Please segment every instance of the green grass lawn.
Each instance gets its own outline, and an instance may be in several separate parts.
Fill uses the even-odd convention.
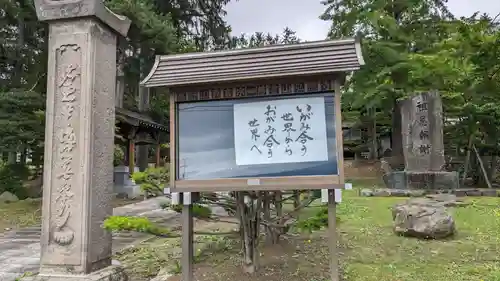
[[[396,236],[392,231],[392,221],[390,209],[394,204],[405,200],[404,198],[358,197],[356,190],[344,192],[344,201],[337,210],[341,220],[339,227],[343,243],[346,248],[342,262],[344,267],[346,280],[351,281],[367,281],[371,280],[384,281],[469,281],[477,280],[492,281],[500,281],[500,198],[468,198],[474,203],[467,207],[449,209],[455,218],[458,233],[454,238],[444,241],[426,241]]]
[[[8,203],[0,203],[0,233],[7,231],[8,229],[25,227],[35,225],[40,223],[41,209],[41,201],[33,200],[24,200],[16,202]]]

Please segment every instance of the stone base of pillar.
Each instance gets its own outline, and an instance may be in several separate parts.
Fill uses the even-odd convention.
[[[27,277],[22,278],[23,281],[128,281],[128,277],[124,271],[123,267],[113,265],[86,275],[74,275],[68,274],[62,275],[39,275]]]
[[[385,174],[383,178],[386,187],[390,189],[406,189],[429,190],[454,190],[459,188],[459,177],[457,172],[437,171],[395,171]]]

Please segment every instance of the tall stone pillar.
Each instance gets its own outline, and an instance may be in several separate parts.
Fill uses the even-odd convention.
[[[101,0],[35,0],[38,19],[49,22],[49,49],[46,118],[42,233],[41,242],[41,259],[40,274],[33,279],[50,281],[85,280],[124,280],[125,276],[120,268],[111,266],[112,248],[111,234],[102,228],[103,221],[112,214],[111,198],[113,190],[113,155],[115,115],[116,61],[116,47],[117,35],[126,36],[131,22],[126,18],[115,15],[104,6]]]

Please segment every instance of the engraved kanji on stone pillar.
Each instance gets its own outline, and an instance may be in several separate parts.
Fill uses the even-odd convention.
[[[38,19],[49,22],[49,48],[44,168],[44,179],[40,274],[32,279],[39,280],[123,280],[124,276],[121,269],[111,265],[111,234],[102,228],[102,222],[112,214],[111,202],[113,183],[113,160],[116,76],[116,47],[117,35],[126,36],[131,22],[127,18],[116,15],[106,8],[101,0],[35,0]]]
[[[58,138],[57,163],[55,179],[57,193],[53,200],[56,214],[54,217],[52,238],[54,242],[62,246],[68,245],[72,243],[75,235],[74,228],[69,224],[69,220],[72,215],[72,205],[74,205],[74,161],[73,157],[74,151],[77,145],[75,130],[75,119],[74,112],[77,102],[77,96],[80,96],[81,47],[75,44],[65,44],[56,49],[56,61],[59,62],[57,75],[58,79],[56,89],[55,109],[60,111],[60,121],[55,137]],[[77,58],[76,63],[71,59],[74,55]]]
[[[403,135],[405,166],[407,170],[414,171],[440,171],[444,165],[443,129],[442,114],[442,102],[438,93],[432,92],[415,95],[401,102],[401,108]]]

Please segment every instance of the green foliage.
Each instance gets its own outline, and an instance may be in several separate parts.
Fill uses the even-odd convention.
[[[116,145],[114,147],[114,153],[113,164],[115,167],[120,165],[123,164],[123,160],[125,155],[123,150],[120,146]]]
[[[15,281],[20,281],[27,277],[30,277],[35,275],[31,272],[24,272],[23,274],[15,279]]]
[[[30,91],[10,91],[6,92],[0,92],[0,151],[21,151],[30,148],[36,151],[39,146],[43,146],[44,136],[44,112],[45,102],[43,96],[38,93]],[[38,158],[42,156],[34,155],[33,160],[41,162]]]
[[[332,23],[328,37],[334,39],[357,36],[362,37],[362,51],[366,66],[356,72],[348,79],[345,92],[342,96],[343,110],[349,112],[357,112],[359,121],[365,126],[371,123],[373,116],[366,116],[366,109],[370,107],[379,108],[381,113],[376,116],[377,123],[382,126],[381,131],[385,131],[391,128],[391,114],[386,113],[393,111],[397,99],[413,93],[418,85],[414,85],[410,75],[414,66],[411,55],[415,53],[424,54],[437,42],[446,37],[445,21],[452,18],[443,0],[436,1],[432,0],[400,1],[396,3],[392,1],[372,0],[328,0],[323,2],[326,9],[321,18]],[[426,84],[425,90],[433,90],[431,86]]]
[[[313,231],[320,230],[326,227],[328,227],[328,209],[326,206],[322,206],[313,216],[306,219],[300,220],[296,223],[295,227],[299,230],[302,231],[306,231],[312,233]],[[336,220],[339,221],[339,217],[337,217]]]
[[[300,42],[300,39],[296,36],[296,32],[286,27],[281,34],[273,35],[269,33],[260,32],[256,32],[250,35],[243,34],[238,37],[232,37],[228,47],[229,49],[250,48],[281,44],[295,44]]]
[[[328,208],[324,207],[320,207],[322,208],[317,212],[313,216],[303,220],[299,220],[295,226],[298,230],[303,231],[307,231],[312,233],[313,231],[322,229],[328,226]]]
[[[135,182],[135,183],[140,185],[140,186],[143,191],[148,196],[155,196],[163,194],[163,189],[165,185],[169,180],[169,173],[168,168],[164,167],[160,167],[156,168],[149,167],[143,172],[136,172],[132,174],[132,178]]]
[[[27,180],[30,174],[29,170],[26,166],[19,164],[10,164],[0,163],[0,193],[7,191],[15,195],[20,199],[24,199],[28,197],[27,192],[23,184],[25,180]]]
[[[207,219],[211,218],[212,214],[212,210],[208,207],[198,204],[194,203],[196,204],[192,204],[193,212],[193,216],[197,218]],[[181,213],[183,205],[179,204],[173,205],[168,202],[162,202],[160,206],[164,209],[170,209],[178,213]]]
[[[368,126],[376,121],[378,134],[387,131],[394,131],[395,118],[401,118],[395,112],[395,105],[399,99],[418,92],[439,91],[443,101],[444,117],[456,120],[452,125],[448,123],[444,130],[445,136],[445,147],[455,153],[465,151],[470,136],[482,155],[497,155],[500,150],[498,140],[500,129],[499,113],[500,103],[500,26],[498,20],[485,15],[475,14],[468,18],[455,19],[449,12],[444,0],[389,1],[375,0],[328,0],[323,2],[327,8],[321,18],[332,23],[329,35],[332,39],[349,36],[360,36],[362,40],[362,51],[366,66],[355,72],[348,80],[343,98],[343,110],[350,113],[349,119],[353,120],[353,115],[358,115],[357,125]],[[367,115],[367,108],[375,107],[379,113],[372,115]],[[490,166],[487,170],[494,171],[496,167]]]
[[[171,234],[171,232],[169,229],[157,226],[149,220],[150,219],[139,217],[112,216],[111,216],[105,220],[103,226],[106,230],[111,231],[132,231],[146,233],[159,236],[167,236]]]

